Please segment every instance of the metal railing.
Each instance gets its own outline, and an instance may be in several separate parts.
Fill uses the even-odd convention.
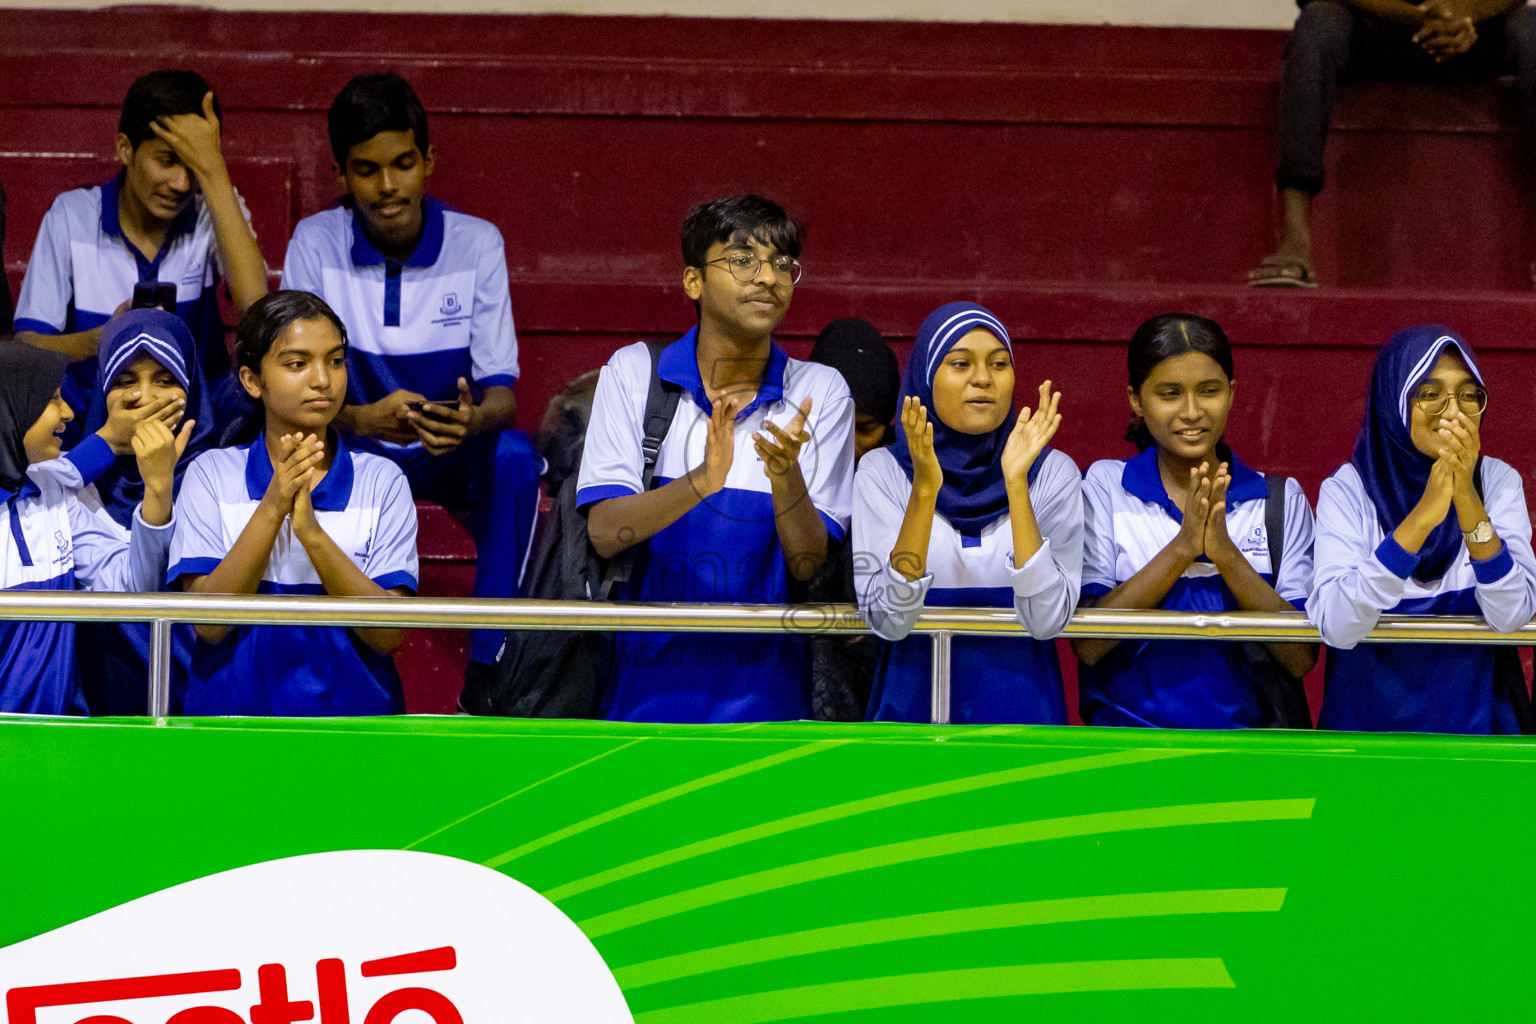
[[[32,591],[0,591],[0,620],[150,623],[149,713],[164,718],[169,712],[173,625],[177,623],[232,625],[298,625],[364,628],[529,629],[763,633],[810,635],[858,635],[872,632],[852,605],[670,605],[456,598],[342,598],[315,596],[144,594]],[[1320,642],[1319,630],[1300,612],[1267,613],[1253,612],[1194,613],[1158,610],[1083,609],[1076,612],[1062,634],[1074,638]],[[937,608],[924,608],[912,632],[932,636],[932,722],[945,725],[949,722],[951,638],[1023,634],[1012,609]],[[1364,642],[1536,644],[1536,622],[1509,633],[1495,632],[1478,616],[1383,616]]]

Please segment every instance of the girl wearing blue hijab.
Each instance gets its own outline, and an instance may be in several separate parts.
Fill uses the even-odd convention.
[[[1235,395],[1232,349],[1220,326],[1205,317],[1167,313],[1142,323],[1128,345],[1128,398],[1135,418],[1127,438],[1142,451],[1132,459],[1096,461],[1084,476],[1085,542],[1082,594],[1097,607],[1199,611],[1285,611],[1305,608],[1311,588],[1313,519],[1305,494],[1294,479],[1269,478],[1245,465],[1223,440]],[[1315,644],[1248,645],[1216,641],[1091,639],[1073,642],[1080,664],[1080,715],[1090,725],[1189,728],[1311,727],[1311,720],[1299,681],[1316,663]]]
[[[936,309],[921,325],[903,376],[900,408],[901,432],[893,446],[868,453],[855,474],[853,527],[856,581],[861,612],[879,635],[893,641],[875,675],[868,716],[871,720],[930,721],[930,639],[907,636],[924,606],[1011,607],[1029,637],[956,637],[951,648],[951,720],[957,723],[1066,723],[1059,664],[1051,640],[1067,623],[1078,598],[1083,533],[1079,472],[1070,457],[1047,446],[1060,424],[1059,399],[1047,380],[1040,385],[1037,409],[1014,412],[1015,367],[1010,336],[994,314],[974,303],[954,302]]]
[[[1378,353],[1363,423],[1350,460],[1323,483],[1319,496],[1316,589],[1309,611],[1331,649],[1327,659],[1327,688],[1319,724],[1322,728],[1488,734],[1520,732],[1523,683],[1501,687],[1495,647],[1474,645],[1359,644],[1383,613],[1480,615],[1496,630],[1509,631],[1524,625],[1536,610],[1536,561],[1521,477],[1510,465],[1481,453],[1480,429],[1490,397],[1468,342],[1442,325],[1424,325],[1397,332]]]
[[[176,415],[167,425],[186,434],[186,446],[175,465],[173,493],[178,495],[184,471],[197,456],[213,446],[214,418],[190,329],[180,317],[160,309],[133,309],[115,317],[105,326],[99,351],[98,381],[85,417],[85,431],[97,431],[114,411],[121,417],[165,407]],[[148,624],[82,623],[76,631],[82,689],[93,715],[141,715],[147,712],[147,665],[150,631]],[[119,448],[103,473],[93,481],[101,508],[127,538],[135,508],[143,501],[144,483],[133,454]],[[172,711],[179,713],[195,635],[190,625],[179,625],[173,630]]]

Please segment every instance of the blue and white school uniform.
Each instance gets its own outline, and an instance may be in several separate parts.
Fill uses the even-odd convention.
[[[723,489],[638,547],[628,598],[639,601],[730,603],[783,603],[787,596],[787,572],[777,533],[770,484],[751,437],[767,419],[786,427],[805,398],[813,399],[807,430],[811,436],[798,457],[810,498],[833,540],[842,540],[848,525],[851,505],[853,404],[846,384],[835,369],[794,359],[774,344],[756,397],[736,415],[733,463]],[[740,634],[621,633],[603,710],[609,719],[673,722],[732,722],[803,719],[809,716],[809,647],[804,637]],[[577,504],[585,510],[598,501],[641,492],[643,417],[651,375],[651,353],[643,342],[618,350],[600,373],[578,479]],[[659,453],[652,487],[660,487],[702,464],[711,405],[699,374],[696,328],[663,350],[657,363],[660,376],[684,389]]]
[[[15,314],[15,330],[50,335],[80,332],[104,325],[122,303],[131,299],[135,284],[156,281],[177,285],[176,313],[188,324],[196,340],[201,371],[209,382],[226,379],[230,365],[216,289],[221,273],[212,216],[200,195],[172,221],[159,253],[149,260],[124,238],[117,213],[122,173],[102,184],[60,193],[43,219],[22,284]],[[62,391],[77,417],[65,437],[68,446],[80,437],[82,420],[97,386],[97,359],[92,357],[70,365]]]
[[[47,462],[29,467],[28,478],[17,493],[0,490],[0,507],[9,524],[0,531],[0,586],[7,590],[71,590],[153,592],[161,590],[174,524],[157,527],[146,524],[136,509],[128,534],[97,505],[93,508],[60,481],[74,477],[94,478],[106,469],[99,459],[103,449],[110,464],[111,454],[104,444],[74,458],[83,464],[63,468]],[[73,623],[28,620],[0,622],[0,713],[79,714],[86,710],[78,688]]]
[[[1489,519],[1505,548],[1488,561],[1474,561],[1464,543],[1441,577],[1427,582],[1413,578],[1420,558],[1407,552],[1383,528],[1355,467],[1346,463],[1323,483],[1318,500],[1316,585],[1308,611],[1327,642],[1327,689],[1318,727],[1347,730],[1426,731],[1465,733],[1519,733],[1511,706],[1498,700],[1493,685],[1495,647],[1473,644],[1360,644],[1384,613],[1482,616],[1496,631],[1513,631],[1536,615],[1536,564],[1523,485],[1518,472],[1500,460],[1484,456],[1481,461],[1483,497]]]
[[[868,716],[871,720],[926,721],[930,720],[931,638],[908,635],[924,606],[1012,607],[1029,637],[955,637],[951,649],[951,721],[958,723],[1065,724],[1067,717],[1055,645],[1049,640],[1063,629],[1077,604],[1083,552],[1081,477],[1069,455],[1049,449],[1029,490],[1043,545],[1021,567],[1013,565],[1011,517],[1005,513],[975,535],[961,533],[939,513],[933,518],[924,577],[912,582],[892,567],[891,558],[913,485],[888,448],[868,453],[858,466],[854,486],[853,533],[860,611],[878,635],[893,640],[875,676]]]
[[[513,321],[503,237],[494,224],[459,212],[428,196],[423,202],[423,234],[414,252],[403,261],[389,260],[370,243],[352,207],[340,205],[304,219],[297,226],[286,254],[282,287],[320,294],[348,329],[349,404],[368,404],[404,389],[450,405],[457,403],[457,380],[463,376],[474,388],[515,387],[519,375],[518,346]],[[539,503],[541,463],[524,431],[509,429],[472,436],[452,452],[434,456],[417,441],[402,445],[374,438],[349,438],[354,449],[383,455],[404,468],[415,496],[470,510],[477,549],[476,597],[502,599],[515,597],[529,553]],[[502,639],[501,631],[480,630],[473,636],[472,661],[490,663]]]
[[[317,716],[394,714],[404,711],[400,682],[392,658],[375,652],[346,628],[318,626],[238,626],[218,645],[197,641],[186,699],[187,715]],[[392,462],[339,444],[332,465],[311,496],[319,525],[368,577],[384,589],[417,587],[416,512],[403,474]],[[179,522],[171,548],[169,580],[213,572],[234,545],[264,496],[273,472],[263,436],[247,447],[208,451],[187,468],[178,502]],[[258,594],[325,594],[318,573],[286,520],[277,534]]]
[[[1080,665],[1080,712],[1089,725],[1220,729],[1265,726],[1256,679],[1239,643],[1180,640],[1122,640],[1095,665]],[[1135,575],[1178,535],[1184,518],[1163,487],[1154,447],[1129,460],[1099,460],[1088,469],[1083,486],[1086,528],[1082,587],[1084,596],[1100,597]],[[1306,610],[1312,589],[1314,520],[1307,498],[1296,480],[1286,479],[1282,565],[1271,567],[1265,517],[1266,479],[1233,456],[1224,455],[1232,474],[1226,502],[1227,531],[1246,560],[1281,596],[1299,610]],[[1208,613],[1239,610],[1238,603],[1213,564],[1203,556],[1183,573],[1158,607],[1170,610]]]

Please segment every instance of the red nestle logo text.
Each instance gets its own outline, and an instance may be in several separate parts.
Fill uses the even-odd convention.
[[[246,1018],[229,1008],[207,1005],[178,1010],[164,1024],[295,1024],[311,1020],[321,1024],[354,1024],[343,960],[333,958],[320,960],[315,966],[317,1001],[290,1000],[286,968],[280,964],[265,964],[256,969],[260,1002],[250,1007]],[[218,970],[36,986],[11,989],[5,997],[10,1024],[37,1024],[38,1009],[175,996],[192,996],[239,990],[242,982],[239,969]],[[380,997],[356,1024],[389,1024],[409,1010],[425,1011],[436,1024],[463,1024],[462,1016],[451,1000],[436,990],[423,987],[403,987]],[[359,972],[364,979],[454,970],[456,966],[456,949],[447,946],[362,963]],[[113,1014],[96,1014],[75,1020],[74,1024],[161,1024],[157,1021],[137,1020]]]

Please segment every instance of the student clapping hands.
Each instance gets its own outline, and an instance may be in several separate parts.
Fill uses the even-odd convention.
[[[249,446],[207,452],[189,470],[180,502],[188,514],[172,545],[170,577],[187,591],[204,593],[281,593],[379,597],[413,592],[416,582],[415,511],[404,475],[390,460],[351,450],[332,428],[347,390],[346,335],[340,320],[321,298],[308,293],[281,290],[256,303],[241,321],[235,346],[242,386],[259,403],[261,432]],[[188,714],[356,715],[397,713],[404,709],[399,679],[390,656],[403,640],[402,630],[297,626],[201,626],[185,703]]]
[[[929,717],[929,640],[908,635],[923,607],[937,605],[1012,607],[1029,636],[954,639],[951,720],[974,723],[1065,723],[1066,713],[1058,663],[1049,638],[1060,632],[1077,601],[1083,532],[1080,477],[1070,457],[1048,447],[1060,424],[1059,395],[1047,380],[1039,386],[1037,407],[1014,413],[1014,346],[1001,322],[982,306],[957,301],[938,308],[921,325],[902,383],[901,434],[893,448],[869,452],[855,475],[854,531],[860,610],[879,635],[893,642],[875,675],[868,717],[879,720],[927,721]]]

